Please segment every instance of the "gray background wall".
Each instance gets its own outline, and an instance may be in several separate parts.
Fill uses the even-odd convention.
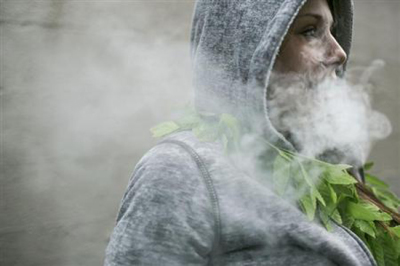
[[[104,1],[52,0],[0,0],[1,140],[0,265],[74,265],[101,265],[105,248],[123,192],[134,166],[144,152],[154,144],[148,130],[151,126],[168,118],[168,113],[175,107],[186,103],[191,98],[190,67],[188,39],[193,4],[191,0]],[[388,115],[393,124],[393,133],[388,139],[377,144],[370,157],[377,163],[375,173],[387,180],[400,196],[400,120],[400,32],[400,0],[375,1],[357,0],[356,5],[354,49],[349,66],[365,66],[375,59],[383,59],[387,66],[371,79],[377,88],[373,93],[375,107]]]

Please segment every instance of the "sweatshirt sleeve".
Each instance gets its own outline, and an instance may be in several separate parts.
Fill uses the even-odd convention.
[[[116,225],[112,233],[106,251],[105,266],[128,265],[200,265],[207,264],[208,257],[211,252],[215,235],[215,222],[210,195],[202,175],[195,161],[188,152],[176,144],[165,143],[156,146],[145,155],[136,166],[128,187],[121,204]]]

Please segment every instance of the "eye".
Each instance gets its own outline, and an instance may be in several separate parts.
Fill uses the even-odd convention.
[[[310,27],[306,29],[302,32],[301,33],[303,36],[308,37],[316,37],[317,35],[317,31],[316,27],[312,26],[314,27]]]

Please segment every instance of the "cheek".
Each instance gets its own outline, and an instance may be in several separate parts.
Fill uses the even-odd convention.
[[[299,73],[302,67],[303,62],[304,58],[303,59],[302,53],[299,52],[303,50],[293,43],[288,43],[282,51],[280,51],[280,52],[275,65],[275,70],[276,70],[283,73],[294,72]]]
[[[313,41],[314,40],[309,41],[297,40],[293,38],[289,42],[281,53],[277,60],[277,70],[281,72],[309,73],[316,73],[322,71],[322,63],[324,60],[324,48],[323,43],[317,40]]]
[[[302,68],[302,72],[317,72],[321,70],[323,65],[325,55],[324,48],[322,43],[318,41],[312,41],[304,45],[300,46],[299,51],[300,63]]]

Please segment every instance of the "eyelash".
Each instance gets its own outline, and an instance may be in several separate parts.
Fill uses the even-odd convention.
[[[302,35],[308,38],[313,38],[317,37],[319,29],[317,27],[313,26],[311,27],[310,27],[305,30],[301,33]],[[332,33],[334,29],[334,25],[330,28],[330,32]]]
[[[301,34],[306,37],[316,37],[317,29],[316,27],[310,27],[311,28],[307,28],[305,31],[304,30]]]

